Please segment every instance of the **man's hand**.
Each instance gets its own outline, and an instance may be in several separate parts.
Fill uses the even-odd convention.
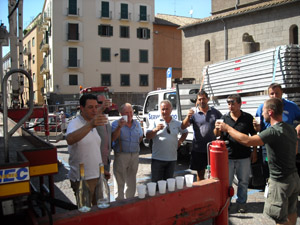
[[[255,119],[253,121],[253,126],[256,132],[259,132],[261,129],[260,123],[259,125]]]
[[[297,137],[300,138],[300,123],[299,126],[298,124],[296,128],[295,128],[297,132]]]
[[[257,161],[257,152],[256,147],[251,153],[251,157],[250,155],[251,159],[251,163],[256,163]]]
[[[190,119],[194,113],[195,113],[193,109],[190,109],[188,112],[187,117]]]
[[[227,132],[228,131],[227,128],[228,130],[228,125],[226,123],[218,121],[216,121],[215,126],[216,129],[223,132]]]
[[[93,128],[99,126],[103,126],[108,123],[108,118],[103,114],[99,113],[98,112],[90,122],[90,124],[91,124]]]

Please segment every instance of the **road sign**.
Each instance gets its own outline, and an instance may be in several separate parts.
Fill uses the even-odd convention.
[[[172,67],[169,67],[167,70],[166,74],[167,80],[166,84],[167,83],[166,87],[167,89],[172,87],[172,81],[171,83],[172,79]]]

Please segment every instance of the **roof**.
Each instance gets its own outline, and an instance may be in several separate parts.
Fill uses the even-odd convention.
[[[245,14],[262,10],[269,8],[275,7],[296,2],[299,2],[299,0],[271,0],[271,1],[260,3],[250,6],[222,13],[207,17],[191,23],[184,25],[180,25],[182,26],[178,29],[183,29],[194,26],[214,21],[220,20],[226,18],[237,16]]]
[[[202,19],[196,18],[185,17],[172,15],[164,14],[158,14],[155,16],[155,20],[154,24],[164,25],[177,26],[182,26],[199,21]]]

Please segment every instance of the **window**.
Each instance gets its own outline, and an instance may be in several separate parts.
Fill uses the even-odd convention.
[[[127,26],[120,26],[120,37],[123,38],[129,38],[129,27]]]
[[[69,4],[68,13],[70,15],[77,15],[77,0],[69,0]]]
[[[156,95],[150,95],[146,100],[145,108],[144,111],[145,113],[149,113],[151,111],[157,111],[158,109],[158,94],[154,94]]]
[[[77,53],[77,48],[71,48],[70,46],[69,51],[69,56],[68,67],[78,67],[79,65],[78,66]]]
[[[142,6],[141,4],[140,9],[140,13],[139,20],[142,21],[147,21],[147,7],[146,6]]]
[[[128,19],[128,4],[121,3],[121,14],[120,19]]]
[[[120,62],[129,62],[130,60],[130,50],[128,49],[120,49]]]
[[[32,55],[32,64],[35,64],[35,55]]]
[[[113,27],[109,25],[99,25],[98,28],[98,35],[103,36],[112,36],[113,34]]]
[[[140,82],[139,80],[140,86],[148,86],[148,75],[144,74],[140,74]]]
[[[101,74],[101,86],[111,86],[111,75],[109,74]]]
[[[32,47],[36,46],[35,45],[35,37],[33,37],[32,40]]]
[[[205,42],[205,62],[209,62],[210,60],[210,42],[211,41],[207,40]]]
[[[35,82],[36,82],[36,77],[34,72],[32,75],[32,81]]]
[[[130,86],[130,78],[129,74],[121,74],[121,86]]]
[[[101,61],[104,62],[110,62],[111,60],[111,52],[110,48],[101,48]]]
[[[137,38],[144,39],[149,39],[150,37],[150,29],[144,28],[138,28],[137,31]]]
[[[289,30],[289,34],[290,44],[299,44],[298,30],[298,26],[296,25],[292,25]]]
[[[76,24],[68,23],[68,40],[79,40],[79,31],[78,33],[79,29],[78,24]]]
[[[102,1],[101,4],[101,17],[110,18],[109,7],[109,2]]]
[[[139,62],[142,63],[148,63],[148,50],[139,50]]]
[[[176,109],[177,101],[176,92],[171,92],[169,93],[165,93],[164,95],[164,99],[165,99],[169,100],[172,104],[173,110]]]
[[[78,76],[75,74],[70,74],[69,77],[69,85],[78,85]]]

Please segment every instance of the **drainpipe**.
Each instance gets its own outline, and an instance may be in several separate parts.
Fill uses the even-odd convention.
[[[227,26],[224,20],[222,19],[220,20],[223,22],[224,26],[224,59],[227,60],[228,58],[228,31]]]
[[[240,5],[240,1],[238,0],[236,0],[235,9],[236,11],[238,8],[239,3]]]

